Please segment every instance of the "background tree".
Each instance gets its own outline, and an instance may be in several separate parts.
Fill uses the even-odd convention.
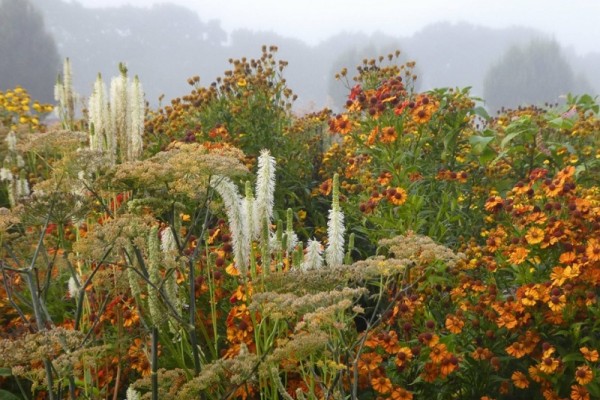
[[[535,105],[547,102],[554,103],[559,101],[559,96],[564,95],[570,92],[575,93],[588,92],[592,89],[584,78],[576,76],[570,64],[564,56],[558,43],[553,40],[545,40],[535,39],[525,46],[514,46],[509,49],[500,60],[488,70],[484,80],[484,98],[489,109],[494,112],[502,107],[514,108],[520,105],[530,104]]]
[[[53,101],[53,88],[60,66],[60,59],[55,41],[49,33],[45,30],[44,21],[40,12],[27,0],[0,0],[0,90],[5,90],[20,85],[29,91],[33,98],[46,102]]]

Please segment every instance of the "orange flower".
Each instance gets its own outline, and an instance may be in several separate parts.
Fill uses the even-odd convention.
[[[445,344],[438,344],[433,347],[432,348],[429,357],[431,361],[437,364],[439,364],[445,356],[447,353],[447,349]]]
[[[571,392],[570,399],[573,400],[588,400],[591,398],[590,397],[589,393],[585,387],[577,385],[573,385],[572,387],[571,385]]]
[[[600,240],[599,240],[595,238],[592,238],[588,240],[588,241],[586,249],[586,255],[590,261],[595,262],[596,262],[600,261]]]
[[[432,115],[432,111],[431,108],[424,106],[418,106],[420,107],[415,107],[412,112],[412,118],[415,123],[419,123],[420,124],[425,123],[429,121]]]
[[[522,343],[518,341],[512,344],[506,348],[506,352],[510,355],[516,358],[520,358],[524,356],[529,353],[527,348],[524,343]]]
[[[391,394],[391,398],[394,400],[412,400],[413,398],[413,394],[405,389],[398,387],[393,390]]]
[[[392,389],[392,385],[391,380],[384,376],[380,376],[372,379],[371,384],[374,390],[378,392],[383,394],[390,393]]]
[[[391,172],[385,171],[381,173],[377,179],[377,180],[380,185],[385,186],[389,184],[392,179],[392,174],[390,173]]]
[[[512,375],[511,378],[515,387],[522,389],[524,389],[528,387],[530,383],[525,374],[519,371],[515,371]]]
[[[514,250],[510,255],[509,257],[509,261],[513,264],[518,265],[522,264],[526,259],[528,254],[529,254],[529,250],[523,247],[518,247],[514,249]]]
[[[382,143],[392,143],[396,141],[398,135],[394,127],[390,126],[388,126],[383,128],[382,132],[381,139],[380,139]]]
[[[406,363],[412,359],[413,355],[411,349],[407,347],[401,347],[396,355],[395,363],[399,368],[403,368],[406,364]]]
[[[536,382],[540,383],[544,381],[544,377],[540,374],[540,371],[539,366],[533,366],[533,365],[528,368],[528,372],[531,379]]]
[[[589,366],[587,365],[583,365],[579,367],[578,367],[575,373],[575,378],[577,382],[581,385],[585,385],[591,382],[593,378],[593,372]]]
[[[600,359],[598,351],[594,349],[590,350],[586,347],[581,347],[580,350],[586,360],[590,362],[596,362]]]
[[[331,193],[332,187],[332,179],[330,178],[325,181],[319,186],[319,191],[323,196],[327,196]]]
[[[382,356],[381,356],[376,353],[365,353],[360,357],[358,365],[360,370],[366,372],[373,371],[378,369],[383,360]]]
[[[446,328],[452,333],[457,334],[461,332],[464,325],[464,321],[458,317],[454,315],[449,315],[446,320],[445,323]]]
[[[531,227],[525,236],[527,243],[531,245],[541,243],[544,239],[544,232],[542,229],[535,227]]]
[[[497,212],[503,207],[503,203],[504,203],[502,198],[498,196],[491,196],[486,202],[485,207],[486,211],[491,212]]]
[[[380,337],[380,343],[386,352],[390,354],[398,352],[401,349],[398,343],[398,339],[397,335],[395,331],[391,331],[389,332],[384,332]]]
[[[368,146],[372,146],[375,144],[377,137],[379,133],[379,127],[377,126],[371,130],[367,139],[367,144]]]
[[[446,353],[441,363],[440,372],[441,370],[442,375],[446,376],[448,375],[458,368],[458,358],[452,354],[450,353]]]

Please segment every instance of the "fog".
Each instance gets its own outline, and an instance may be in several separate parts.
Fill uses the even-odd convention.
[[[470,87],[473,95],[487,98],[493,109],[502,105],[514,106],[529,102],[556,102],[567,93],[600,93],[600,26],[600,2],[579,0],[569,1],[525,1],[423,0],[414,2],[386,0],[372,1],[307,0],[300,2],[261,0],[196,1],[192,0],[27,0],[40,12],[47,31],[56,43],[60,58],[70,57],[73,67],[75,88],[84,98],[90,94],[93,82],[99,72],[108,79],[118,73],[118,64],[122,62],[143,81],[148,101],[154,108],[191,91],[186,79],[199,74],[202,85],[208,85],[229,68],[228,58],[259,57],[261,45],[278,45],[277,57],[290,62],[284,74],[289,86],[299,96],[295,106],[298,111],[314,111],[324,107],[340,110],[348,90],[333,77],[343,66],[352,72],[363,58],[385,55],[397,49],[402,51],[401,63],[412,59],[417,62],[418,91],[442,87]],[[507,55],[511,52],[521,56],[513,61],[503,79],[511,79],[511,71],[527,70],[527,63],[543,67],[532,76],[519,76],[524,81],[537,79],[554,84],[551,92],[530,94],[506,93],[498,94],[488,88],[509,87],[490,74],[499,63],[507,63]],[[53,78],[43,90],[26,81],[8,82],[0,69],[0,91],[20,83],[41,100],[52,99]],[[59,65],[49,66],[52,77],[59,73]],[[21,51],[17,42],[8,52]]]
[[[462,21],[493,28],[507,28],[515,25],[534,28],[554,37],[564,46],[573,48],[579,55],[600,50],[600,2],[592,0],[501,0],[422,0],[418,1],[388,0],[359,1],[355,0],[306,0],[302,1],[258,0],[251,1],[245,0],[209,1],[195,0],[171,0],[170,3],[181,5],[197,12],[202,20],[218,19],[225,31],[230,32],[242,28],[275,32],[285,36],[297,38],[314,45],[341,31],[373,33],[380,32],[390,35],[408,36],[432,23],[442,21],[458,22]],[[127,5],[146,7],[167,2],[164,0],[75,0],[85,6],[100,7]]]

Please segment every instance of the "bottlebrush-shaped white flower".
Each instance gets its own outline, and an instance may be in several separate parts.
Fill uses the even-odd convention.
[[[111,129],[113,136],[109,153],[115,160],[119,159],[123,162],[127,157],[127,149],[129,122],[130,123],[128,101],[128,80],[124,66],[121,66],[121,73],[118,77],[114,77],[111,81],[110,90],[110,99]]]
[[[80,285],[79,281],[75,277],[71,276],[68,281],[68,290],[70,298],[75,299],[77,298],[80,292]]]
[[[135,76],[129,90],[130,120],[128,132],[128,140],[127,157],[129,161],[138,160],[142,154],[143,146],[144,121],[145,117],[145,105],[143,88],[138,76]]]
[[[161,231],[161,248],[165,262],[165,265],[170,269],[176,269],[176,259],[177,245],[171,228],[167,227]],[[167,272],[169,275],[165,283],[165,293],[170,303],[179,308],[179,300],[176,270],[171,270]]]
[[[339,178],[338,174],[335,174],[333,179],[332,200],[332,207],[329,212],[328,223],[328,244],[325,253],[325,258],[328,266],[334,266],[343,264],[344,254],[344,235],[345,231],[344,222],[344,217],[343,213],[340,209],[339,202]]]
[[[322,246],[319,241],[313,239],[308,241],[306,251],[302,265],[302,270],[318,269],[323,267]]]
[[[262,237],[262,230],[265,224],[270,225],[273,214],[274,201],[275,179],[275,171],[276,163],[275,158],[271,156],[269,150],[261,150],[258,160],[258,166],[256,186],[255,216],[254,237],[256,239]]]
[[[90,126],[93,127],[90,131],[90,149],[105,152],[112,147],[109,144],[111,141],[110,135],[112,131],[110,125],[110,115],[106,90],[106,86],[100,74],[99,73],[94,85],[93,91],[89,99],[88,108]]]
[[[153,226],[150,230],[148,240],[148,268],[149,280],[152,285],[148,285],[148,304],[151,318],[154,326],[158,327],[162,325],[165,320],[164,315],[161,311],[160,300],[159,294],[157,288],[161,285],[160,266],[161,262],[160,251],[160,245],[158,233],[158,226]]]
[[[245,273],[248,263],[248,258],[250,253],[249,242],[244,236],[245,229],[245,221],[242,204],[242,200],[239,194],[236,186],[229,178],[221,176],[212,176],[210,184],[219,194],[223,201],[229,222],[234,253],[234,265],[239,271]]]

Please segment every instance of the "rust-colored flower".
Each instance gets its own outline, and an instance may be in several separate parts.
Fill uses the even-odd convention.
[[[358,366],[360,370],[366,372],[373,371],[377,370],[383,361],[382,356],[376,353],[365,353],[359,358]]]
[[[390,393],[392,389],[392,384],[389,378],[388,378],[384,376],[380,376],[372,379],[371,382],[373,389],[379,393],[383,394]]]
[[[573,385],[572,387],[571,385],[571,390],[570,399],[573,400],[590,400],[590,396],[588,391],[585,387],[578,385]]]
[[[402,347],[402,349],[401,347],[396,355],[395,362],[395,363],[399,368],[403,368],[413,357],[413,354],[410,348],[406,347]]]
[[[380,139],[382,143],[391,143],[395,142],[398,136],[398,135],[394,127],[390,126],[389,126],[382,128]]]
[[[440,372],[441,372],[443,376],[447,376],[458,368],[458,358],[454,355],[450,353],[446,353],[440,364]]]
[[[587,365],[583,365],[579,367],[578,367],[575,373],[575,378],[577,382],[581,385],[586,385],[592,381],[594,375],[592,369]]]
[[[445,344],[437,344],[431,348],[431,353],[430,351],[429,357],[433,363],[439,364],[441,362],[448,352]]]
[[[516,371],[512,374],[511,379],[515,387],[522,389],[529,387],[530,383],[525,374],[519,371]]]
[[[424,105],[420,105],[422,106],[416,107],[414,108],[412,112],[412,118],[415,123],[421,124],[425,123],[429,121],[432,115],[432,110],[431,108]]]

